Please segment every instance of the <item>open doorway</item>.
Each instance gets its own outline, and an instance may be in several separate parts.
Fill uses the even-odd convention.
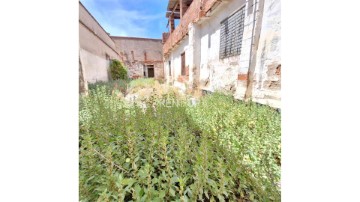
[[[154,70],[154,65],[147,65],[147,73],[148,73],[147,77],[150,78],[154,78],[155,75]]]
[[[185,53],[184,51],[181,55],[181,75],[186,75],[185,64]]]

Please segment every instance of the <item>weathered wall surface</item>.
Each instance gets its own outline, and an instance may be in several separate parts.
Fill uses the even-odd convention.
[[[170,56],[165,58],[164,63],[167,79],[170,82],[178,81],[186,84],[190,87],[211,90],[222,90],[235,91],[237,83],[240,56],[236,56],[220,59],[219,55],[220,47],[220,22],[245,5],[245,0],[241,0],[239,1],[230,1],[226,3],[222,3],[206,17],[208,18],[199,20],[197,23],[190,23],[188,29],[188,36],[179,42],[177,46],[171,48]],[[188,76],[186,77],[181,76],[181,53],[185,51],[186,61],[186,65]],[[168,60],[171,60],[172,72],[171,76],[169,76]]]
[[[108,68],[109,64],[109,60],[107,60],[83,49],[81,49],[80,52],[80,59],[84,68],[84,72],[83,72],[85,80],[90,83],[94,83],[100,81],[107,81],[111,78],[109,78]]]
[[[240,67],[240,55],[221,59],[219,55],[220,51],[220,27],[221,21],[225,19],[245,5],[245,0],[238,0],[236,1],[229,1],[229,2],[220,4],[211,14],[208,19],[204,20],[201,24],[200,29],[201,37],[200,35],[201,45],[201,56],[195,56],[201,58],[200,66],[199,85],[200,88],[204,88],[212,91],[216,90],[235,91],[238,75],[237,77],[237,72]],[[243,40],[243,46],[246,45]]]
[[[144,77],[144,69],[146,74],[147,74],[145,66],[149,65],[153,65],[155,72],[155,78],[159,79],[164,78],[162,47],[162,43],[161,39],[152,39],[132,37],[125,37],[111,36],[111,37],[115,43],[116,49],[119,51],[121,59],[128,68],[129,72],[129,77],[134,78],[140,78]]]
[[[256,57],[257,57],[254,75],[254,83],[252,91],[252,100],[256,102],[269,105],[273,107],[280,108],[281,93],[281,13],[281,7],[280,0],[264,0],[264,8],[258,50],[256,50]],[[250,44],[243,47],[240,59],[239,79],[237,86],[237,90],[234,96],[239,99],[243,99],[246,90],[247,74],[249,65],[253,17],[253,13],[245,18],[245,24],[244,37],[246,41],[245,44]],[[256,9],[258,9],[258,4]]]
[[[179,30],[184,30],[184,27],[178,27],[169,37],[164,46],[164,50],[169,51],[165,56],[164,64],[167,82],[169,83],[181,82],[184,86],[209,90],[223,90],[232,92],[237,99],[243,99],[247,88],[251,49],[253,34],[253,27],[259,14],[259,10],[258,0],[230,0],[222,2],[203,15],[207,17],[201,18],[192,24],[191,22],[186,30],[188,35],[178,42],[169,41],[179,36],[171,36],[178,34]],[[270,105],[274,107],[279,107],[280,101],[281,59],[280,54],[281,50],[280,43],[280,0],[265,0],[258,51],[256,49],[257,61],[255,68],[253,91],[253,100],[257,102]],[[223,20],[242,7],[245,9],[244,30],[242,38],[242,46],[240,55],[226,58],[220,59],[219,55],[220,51],[220,25]],[[185,77],[181,76],[181,54],[184,51],[186,55],[186,64],[188,75]],[[190,10],[192,14],[185,13],[184,17],[189,16],[198,15],[197,11]],[[169,61],[171,61],[171,67],[169,70]],[[168,74],[171,70],[171,76]]]
[[[262,27],[258,50],[257,53],[257,62],[255,70],[254,84],[253,93],[253,100],[260,103],[270,105],[275,107],[280,108],[281,94],[281,25],[281,4],[279,0],[266,0],[264,6],[264,10]]]
[[[170,84],[174,84],[178,85],[183,86],[185,87],[185,83],[188,79],[187,75],[183,76],[181,74],[181,54],[185,52],[185,67],[188,69],[189,65],[189,60],[188,60],[190,52],[189,51],[189,37],[187,36],[181,41],[177,47],[173,49],[173,50],[167,58],[165,58],[164,63],[164,67],[166,78],[167,83]],[[169,69],[169,61],[171,61],[171,68]],[[169,70],[172,70],[171,71],[171,76],[169,75]],[[187,73],[190,73],[189,72],[187,69]]]
[[[116,47],[114,42],[106,32],[79,1],[79,33],[80,57],[83,68],[85,73],[83,74],[88,83],[93,83],[97,81],[108,81],[109,79],[108,68],[109,70],[109,59],[120,59],[119,55],[116,51]]]

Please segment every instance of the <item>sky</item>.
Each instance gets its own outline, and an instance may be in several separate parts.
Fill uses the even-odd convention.
[[[165,17],[168,0],[80,0],[85,7],[95,18],[105,30],[107,32],[112,36],[126,36],[150,38],[161,38],[163,32],[168,32],[168,28],[166,28],[167,22],[167,18]]]

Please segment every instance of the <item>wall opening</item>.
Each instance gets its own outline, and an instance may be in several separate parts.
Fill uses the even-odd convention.
[[[171,61],[169,59],[168,63],[169,69],[169,76],[171,76]]]
[[[185,65],[185,53],[184,51],[181,55],[181,75],[185,75],[186,74]]]
[[[245,7],[243,7],[237,11],[233,14],[221,22],[220,39],[220,59],[226,58],[232,56],[240,55],[242,44],[243,31],[244,29]]]
[[[154,66],[153,65],[149,65],[147,66],[148,78],[154,78],[155,76],[154,70]]]

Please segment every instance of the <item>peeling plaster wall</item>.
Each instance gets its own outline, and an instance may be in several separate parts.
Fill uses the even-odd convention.
[[[257,62],[255,70],[254,79],[253,96],[253,100],[260,103],[269,105],[280,109],[281,93],[281,5],[280,0],[266,0],[264,5],[264,9],[262,27],[257,54]]]
[[[184,82],[183,81],[187,78],[184,78],[181,74],[181,55],[184,51],[185,53],[185,67],[188,67],[189,65],[190,52],[189,48],[189,38],[187,35],[171,53],[167,59],[166,57],[164,61],[165,73],[165,77],[168,84],[171,84],[178,83],[177,85],[185,86]],[[169,68],[168,63],[169,59],[171,62],[171,76],[169,76]]]
[[[188,29],[188,35],[181,41],[177,47],[173,48],[168,58],[165,58],[164,63],[166,78],[168,83],[173,83],[176,81],[184,83],[189,87],[197,87],[212,90],[226,90],[235,91],[239,66],[239,60],[240,56],[235,56],[223,59],[219,59],[220,43],[220,22],[229,16],[234,12],[244,6],[246,0],[241,0],[239,1],[231,1],[222,3],[212,12],[210,17],[205,20],[201,20],[197,23],[190,23]],[[181,53],[185,51],[186,62],[185,63],[189,77],[181,77]],[[169,76],[169,60],[171,60],[171,76]]]
[[[248,74],[249,68],[249,64],[251,55],[251,46],[253,35],[254,15],[258,15],[258,3],[255,2],[260,0],[248,0],[246,1],[245,10],[244,29],[243,36],[241,52],[239,61],[238,78],[236,91],[234,95],[234,97],[238,99],[242,99],[244,98],[247,87]],[[254,8],[256,5],[255,11],[254,13]],[[256,17],[255,19],[255,24],[256,22]]]
[[[227,1],[222,1],[214,10],[210,10],[206,17],[201,19],[197,22],[189,25],[188,30],[188,35],[176,46],[171,49],[168,57],[164,58],[165,76],[167,83],[172,84],[176,83],[177,86],[197,87],[211,91],[218,90],[223,90],[232,92],[237,99],[243,99],[247,86],[249,65],[251,50],[251,44],[253,36],[254,15],[259,15],[257,0],[231,0]],[[261,31],[257,53],[257,62],[255,68],[253,96],[254,101],[275,107],[279,107],[280,103],[281,58],[280,56],[281,50],[280,43],[281,39],[280,30],[281,17],[280,0],[265,0]],[[220,44],[220,22],[242,7],[245,6],[244,33],[243,31],[241,54],[223,59],[219,58]],[[181,53],[185,51],[186,58],[186,65],[189,75],[184,79],[181,75]],[[171,62],[171,76],[169,76],[169,59]]]
[[[233,13],[245,5],[246,1],[244,0],[237,0],[235,1],[231,1],[220,4],[207,20],[202,21],[200,26],[201,32],[200,40],[201,42],[201,49],[199,59],[201,57],[200,64],[199,87],[207,89],[212,91],[216,90],[235,91],[238,76],[237,75],[238,70],[240,67],[239,61],[241,55],[220,59],[219,55],[220,49],[220,29],[221,22],[228,17]]]

